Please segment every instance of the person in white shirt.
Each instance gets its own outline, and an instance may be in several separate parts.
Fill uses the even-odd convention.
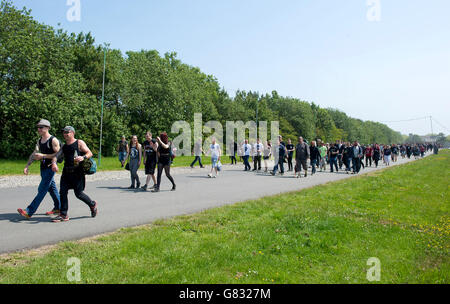
[[[250,154],[252,150],[252,147],[249,143],[248,145],[248,140],[245,140],[243,147],[242,145],[243,159],[245,167],[245,170],[243,171],[250,171],[251,169],[251,165],[250,167],[249,160]]]
[[[212,178],[213,176],[214,178],[218,176],[218,171],[217,166],[221,156],[221,150],[220,145],[216,143],[216,139],[214,138],[212,138],[212,142],[209,149],[209,154],[211,155],[211,159],[212,163],[211,171],[208,175],[208,177]],[[212,174],[214,169],[216,174],[214,177]]]
[[[260,171],[261,169],[261,159],[264,148],[263,143],[262,145],[259,138],[258,138],[256,143],[253,148],[254,154],[253,160],[254,162],[254,167],[253,171],[257,171],[256,170]]]

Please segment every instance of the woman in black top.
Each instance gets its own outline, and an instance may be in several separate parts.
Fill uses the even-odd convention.
[[[288,145],[287,143],[286,148],[288,155],[288,171],[293,171],[293,164],[292,159],[293,161],[294,145],[292,143],[291,139],[288,139]]]
[[[173,178],[170,174],[171,155],[170,151],[171,147],[169,143],[167,134],[165,132],[161,134],[160,133],[160,137],[156,137],[159,145],[157,150],[158,160],[157,184],[151,192],[159,192],[160,190],[161,178],[163,169],[164,169],[166,176],[171,181],[172,185],[172,191],[176,191],[176,186]]]
[[[312,169],[312,174],[313,176],[316,172],[316,168],[319,164],[320,160],[320,153],[316,145],[316,142],[314,141],[311,142],[310,151],[310,161]]]

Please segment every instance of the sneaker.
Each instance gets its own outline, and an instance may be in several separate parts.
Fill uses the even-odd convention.
[[[210,174],[206,175],[210,178],[212,178],[212,175]]]
[[[176,185],[174,185],[171,190],[172,191],[176,191]]]
[[[194,168],[191,164],[190,168],[193,169]]]
[[[137,182],[136,189],[139,189],[141,184],[140,182]]]
[[[46,212],[45,215],[50,216],[54,215],[58,215],[60,214],[60,210],[53,209],[53,210]]]
[[[97,207],[97,201],[94,201],[95,204],[94,207],[90,207],[91,213],[91,217],[94,218],[95,218],[98,212]]]
[[[52,219],[52,222],[56,223],[61,222],[65,222],[69,221],[69,217],[67,216],[60,215],[56,217],[57,218]]]
[[[155,187],[154,188],[151,192],[157,193],[155,192],[160,192],[159,188]]]
[[[145,184],[141,189],[144,191],[148,190],[147,189],[147,184]]]
[[[135,189],[135,188],[132,184],[131,186],[126,189]]]
[[[30,219],[31,218],[25,210],[19,208],[18,210],[17,208],[17,210],[19,214],[27,219]]]

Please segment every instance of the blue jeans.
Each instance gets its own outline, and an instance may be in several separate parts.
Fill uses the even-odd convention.
[[[244,166],[245,164],[245,169],[246,171],[251,170],[251,167],[249,163],[249,155],[245,155],[247,156],[243,156]]]
[[[335,172],[333,170],[333,165],[335,166],[336,170],[337,173],[338,171],[338,167],[337,158],[335,155],[334,157],[330,157],[330,162],[331,172]]]
[[[354,173],[359,173],[360,169],[360,159],[358,158],[352,158],[352,162],[353,170]]]
[[[216,168],[217,167],[218,159],[217,157],[213,157],[211,158],[212,168]]]
[[[344,158],[343,160],[346,168],[346,171],[351,171],[351,166],[350,162],[351,164],[351,159],[347,157],[348,158]]]
[[[283,175],[284,171],[284,159],[279,159],[279,162],[274,166],[273,173],[276,174],[278,170],[279,166],[280,167],[280,171]]]
[[[40,173],[42,178],[38,188],[38,193],[26,210],[29,216],[32,216],[37,210],[47,193],[48,191],[53,199],[54,205],[54,210],[60,210],[60,197],[54,179],[55,174],[50,167],[45,169],[41,169]]]
[[[313,159],[311,160],[312,174],[315,174],[316,172],[316,166],[318,165],[319,161],[318,159]]]
[[[127,157],[127,152],[119,152],[119,160],[121,163],[125,161]]]
[[[193,167],[196,162],[199,161],[200,168],[201,167],[203,167],[201,160],[201,156],[195,156],[195,158],[193,162],[192,162],[190,166]]]

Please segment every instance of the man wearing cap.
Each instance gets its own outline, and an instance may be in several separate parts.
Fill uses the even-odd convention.
[[[61,178],[60,187],[60,192],[61,204],[60,215],[52,220],[54,222],[64,222],[69,220],[68,213],[68,190],[73,189],[76,197],[81,200],[89,206],[91,213],[91,217],[95,217],[97,214],[97,202],[92,200],[83,192],[85,188],[85,175],[82,167],[80,163],[92,157],[92,153],[84,141],[75,139],[75,128],[68,126],[63,129],[63,135],[66,142],[63,146],[60,153],[63,153],[64,157],[64,166]]]
[[[119,161],[121,162],[122,168],[123,168],[127,159],[128,151],[129,150],[127,141],[126,140],[125,136],[122,136],[121,140],[119,142],[117,149],[119,156]]]
[[[18,209],[19,214],[26,218],[30,218],[34,215],[47,193],[50,193],[54,203],[54,207],[52,211],[47,212],[46,215],[60,214],[60,198],[54,179],[55,172],[57,172],[58,168],[56,164],[56,160],[52,161],[60,149],[59,141],[49,133],[51,126],[48,120],[43,119],[37,124],[37,128],[40,138],[37,142],[35,149],[30,156],[24,171],[25,176],[29,174],[29,166],[36,160],[41,161],[40,171],[41,177],[41,181],[38,188],[38,193],[32,202],[25,210],[21,209]]]

